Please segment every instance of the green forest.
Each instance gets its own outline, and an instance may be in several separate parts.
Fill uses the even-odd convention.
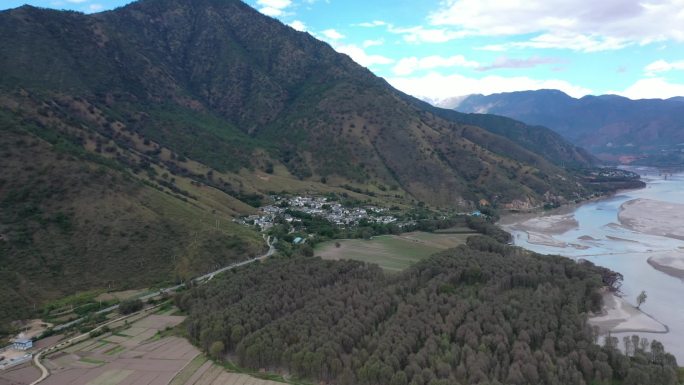
[[[376,266],[354,261],[326,261],[314,258],[277,258],[227,274],[177,297],[178,305],[190,314],[185,326],[192,341],[219,361],[228,358],[249,369],[285,372],[302,379],[339,384],[397,385],[512,384],[576,385],[587,384],[677,384],[677,361],[656,341],[631,344],[626,355],[619,351],[616,337],[599,346],[597,334],[587,325],[587,313],[600,309],[605,271],[590,264],[580,264],[563,257],[543,256],[499,243],[488,237],[478,236],[464,246],[432,256],[400,274],[386,275]]]

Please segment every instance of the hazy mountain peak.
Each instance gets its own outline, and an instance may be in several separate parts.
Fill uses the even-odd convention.
[[[647,156],[665,159],[663,164],[677,163],[681,153],[680,149],[672,147],[672,143],[681,143],[684,139],[684,111],[681,104],[684,98],[677,97],[666,100],[656,99],[633,100],[617,95],[585,96],[579,99],[570,97],[559,91],[540,90],[536,91],[515,92],[484,96],[472,96],[464,100],[456,109],[465,112],[486,112],[506,116],[532,124],[544,125],[554,130],[578,145],[586,148],[597,154],[601,154],[605,159],[618,160],[622,155],[624,159],[631,160]]]

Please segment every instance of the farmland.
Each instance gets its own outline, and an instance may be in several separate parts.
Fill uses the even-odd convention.
[[[369,240],[358,239],[333,241],[322,243],[315,248],[315,255],[327,259],[353,259],[376,264],[387,271],[401,271],[414,263],[440,251],[455,247],[464,243],[470,234],[441,234],[421,232],[413,232],[400,235],[377,236]]]
[[[171,335],[167,332],[181,323],[185,317],[173,315],[177,309],[172,308],[159,311],[155,314],[133,317],[130,321],[112,325],[112,331],[86,340],[49,355],[43,360],[43,364],[49,369],[51,374],[42,384],[49,385],[213,385],[223,384],[246,385],[266,385],[278,383],[255,378],[246,374],[232,373],[209,360],[185,339]],[[27,367],[13,375],[0,378],[0,385],[9,384],[19,376],[22,378],[35,377],[35,368]]]
[[[0,371],[0,385],[25,385],[29,384],[40,376],[40,371],[35,367],[29,364],[26,364],[5,370]]]
[[[157,314],[146,317],[115,333],[106,333],[99,337],[84,341],[47,357],[43,364],[50,369],[51,375],[43,383],[47,385],[86,385],[165,385],[191,360],[200,353],[183,339],[175,337],[158,338],[158,333],[179,324],[184,317]]]
[[[263,385],[282,385],[282,383],[256,378],[246,374],[229,372],[225,369],[209,360],[204,356],[199,355],[189,364],[173,379],[169,385]]]

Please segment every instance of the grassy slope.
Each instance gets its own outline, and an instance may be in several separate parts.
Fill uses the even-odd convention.
[[[61,296],[95,288],[108,289],[134,288],[171,281],[177,277],[187,277],[260,253],[265,246],[257,234],[234,224],[224,215],[217,215],[193,202],[186,202],[171,194],[152,187],[129,173],[109,166],[106,160],[84,152],[80,153],[62,142],[53,144],[10,125],[5,120],[0,137],[0,156],[4,160],[0,194],[0,231],[4,240],[0,242],[0,290],[7,295],[1,296],[0,308],[7,309],[0,322],[27,316],[29,307]],[[217,218],[221,220],[220,229],[215,228]]]
[[[426,258],[434,253],[455,247],[464,243],[469,234],[452,234],[444,235],[418,232],[394,236],[379,236],[369,240],[356,239],[325,242],[316,246],[315,255],[327,259],[351,259],[376,264],[385,270],[396,271],[404,270],[416,262]],[[340,243],[340,247],[336,248],[336,243]]]

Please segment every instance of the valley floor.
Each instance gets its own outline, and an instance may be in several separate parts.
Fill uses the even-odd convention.
[[[369,240],[359,239],[329,241],[318,245],[315,250],[315,256],[319,256],[324,259],[336,260],[341,259],[351,259],[376,264],[387,271],[400,271],[423,259],[435,253],[464,244],[467,238],[474,234],[459,234],[414,232],[397,235],[376,236]]]
[[[259,379],[243,373],[232,373],[208,359],[186,339],[169,335],[165,335],[165,331],[178,325],[184,320],[184,316],[173,315],[178,309],[172,308],[144,316],[129,324],[124,323],[123,328],[86,340],[47,356],[41,362],[49,369],[50,375],[40,384],[51,385],[221,385],[225,384],[238,385],[275,385],[279,382]],[[36,367],[26,364],[0,373],[0,385],[28,385],[40,377],[40,372]],[[55,337],[51,337],[53,345]]]

